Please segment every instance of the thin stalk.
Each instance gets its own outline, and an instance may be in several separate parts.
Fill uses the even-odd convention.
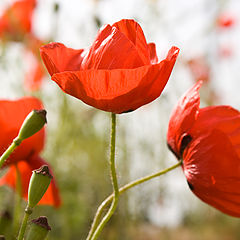
[[[17,240],[23,240],[27,225],[30,214],[31,216],[32,210],[29,209],[27,205],[27,209],[26,207],[24,216],[19,233]]]
[[[13,221],[13,228],[12,228],[14,233],[16,233],[18,224],[19,222],[21,208],[21,204],[22,198],[21,200],[22,192],[22,185],[20,172],[17,164],[15,164],[16,172],[16,185],[15,202],[14,210]]]
[[[11,144],[8,148],[2,155],[0,158],[0,168],[2,167],[5,161],[15,149],[16,147],[20,145],[21,141],[19,138],[15,138]]]
[[[131,182],[125,185],[119,189],[119,193],[120,195],[122,194],[129,189],[133,188],[133,187],[143,183],[157,177],[165,174],[171,171],[180,166],[181,166],[182,162],[180,160],[178,163],[170,167],[153,174],[146,176]],[[99,223],[101,216],[105,208],[112,202],[114,195],[112,194],[104,200],[98,208],[93,222],[91,228],[91,230],[87,239],[88,240],[90,240],[92,235],[96,228],[98,223]]]
[[[113,193],[113,198],[112,203],[108,211],[99,224],[96,229],[95,232],[93,232],[92,236],[89,237],[89,239],[94,240],[96,240],[102,231],[107,222],[109,221],[116,209],[118,203],[119,195],[119,190],[117,176],[116,172],[115,159],[115,155],[116,135],[116,114],[112,113],[112,121],[111,140],[111,145],[110,162],[111,178],[114,192]]]

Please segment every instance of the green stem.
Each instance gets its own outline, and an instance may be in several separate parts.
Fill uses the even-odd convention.
[[[15,235],[17,228],[19,221],[21,208],[21,204],[22,188],[21,175],[17,164],[15,164],[16,172],[16,185],[15,202],[14,210],[13,223],[13,228],[12,228]]]
[[[109,221],[116,209],[118,203],[119,195],[119,190],[117,178],[115,162],[115,153],[116,133],[116,114],[112,113],[112,121],[111,140],[111,145],[110,162],[111,176],[114,193],[113,194],[113,200],[111,205],[108,211],[101,221],[97,227],[95,231],[92,235],[91,240],[96,240],[102,231],[107,222]]]
[[[0,168],[2,167],[5,161],[15,149],[18,145],[19,146],[22,140],[18,139],[20,138],[15,138],[11,144],[8,148],[2,155],[0,158]]]
[[[25,212],[21,227],[19,233],[17,240],[23,240],[27,225],[30,214],[31,216],[32,211],[27,205],[27,209],[26,207]]]
[[[182,162],[180,160],[178,163],[170,167],[160,171],[160,172],[155,173],[141,178],[131,182],[125,185],[119,189],[119,193],[120,195],[129,189],[133,188],[133,187],[145,182],[162,175],[173,170],[178,167],[181,166]],[[100,206],[99,206],[97,211],[89,233],[89,238],[88,236],[87,240],[90,240],[92,235],[95,230],[98,223],[99,222],[104,209],[112,202],[114,195],[112,194],[103,201]]]

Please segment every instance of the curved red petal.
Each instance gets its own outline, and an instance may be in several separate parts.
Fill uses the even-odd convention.
[[[142,29],[140,25],[135,21],[131,19],[123,19],[113,24],[112,27],[115,27],[121,32],[134,44],[139,55],[144,64],[144,65],[148,65],[150,62],[150,56],[147,43]]]
[[[38,110],[43,108],[41,101],[36,98],[32,97],[25,97],[15,101],[1,100],[0,103],[0,133],[1,131],[0,140],[0,155],[4,152],[18,134],[18,132],[26,116],[34,109]],[[44,138],[45,132],[43,127],[39,132],[35,134],[31,137],[23,141],[21,145],[16,149],[6,161],[4,165],[8,165],[23,159],[25,159],[30,155],[34,153],[39,153],[43,149],[44,143]]]
[[[200,103],[200,99],[199,90],[201,86],[202,82],[200,82],[202,81],[198,82],[182,96],[172,113],[169,122],[167,136],[167,141],[173,151],[178,155],[179,155],[180,151],[181,138],[184,134],[189,132],[189,131],[193,125],[197,117],[198,112]]]
[[[230,106],[210,106],[212,107],[207,107],[199,110],[198,118],[189,133],[193,138],[194,138],[203,134],[207,131],[211,131],[213,129],[217,129],[221,131],[226,134],[226,135],[229,139],[234,147],[236,152],[240,155],[240,112]]]
[[[81,67],[82,70],[91,69],[128,69],[135,68],[145,65],[141,58],[134,44],[120,31],[115,27],[111,27],[110,25],[106,25],[100,30],[94,42],[88,51],[88,52],[84,57]],[[150,63],[150,61],[147,62]]]
[[[75,97],[92,106],[102,110],[117,113],[121,113],[134,110],[152,101],[160,95],[167,82],[177,57],[178,53],[178,49],[174,47],[170,50],[168,57],[166,59],[155,65],[149,65],[134,69],[104,70],[89,70],[73,72],[66,72],[54,74],[52,78],[61,88],[65,92]]]
[[[183,156],[184,160],[184,173],[188,181],[191,185],[193,192],[201,199],[205,202],[226,213],[233,216],[240,216],[240,191],[239,187],[240,181],[240,160],[235,148],[235,147],[225,133],[217,129],[209,130],[204,136],[203,134],[190,143],[186,149]]]
[[[75,71],[80,70],[80,66],[84,57],[82,55],[84,50],[82,49],[77,50],[70,48],[68,48],[64,45],[60,43],[51,43],[46,45],[45,45],[40,48],[40,54],[45,65],[48,71],[51,76],[55,73],[57,73],[65,71]]]
[[[150,58],[151,64],[156,64],[158,61],[158,59],[156,51],[156,45],[153,43],[149,43],[148,45],[148,49]]]

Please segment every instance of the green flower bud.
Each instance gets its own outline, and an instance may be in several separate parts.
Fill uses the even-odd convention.
[[[27,236],[26,240],[42,240],[46,239],[47,236],[49,231],[51,230],[51,228],[48,224],[47,218],[43,216],[42,216],[37,219],[33,219],[31,222],[30,228],[28,233]]]
[[[38,169],[33,171],[29,184],[28,193],[28,208],[34,208],[38,203],[40,201],[44,194],[47,190],[52,178],[51,173],[50,175],[49,169],[47,165],[44,165]]]
[[[22,125],[17,138],[21,140],[21,141],[25,139],[30,137],[36,133],[47,123],[46,114],[47,113],[46,110],[42,109],[44,110],[34,110],[28,114],[28,115],[25,119]]]

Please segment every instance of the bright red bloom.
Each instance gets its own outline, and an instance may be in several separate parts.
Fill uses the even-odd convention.
[[[0,179],[0,185],[6,184],[14,188],[15,188],[16,184],[16,169],[15,164],[17,164],[21,175],[22,183],[22,187],[23,197],[27,199],[27,195],[28,185],[32,172],[32,170],[36,169],[45,164],[47,164],[44,160],[39,157],[39,155],[44,145],[45,130],[44,128],[29,138],[23,141],[21,145],[15,150],[5,162],[4,167],[10,166],[10,168],[6,175]],[[11,143],[14,138],[18,135],[18,132],[26,116],[34,109],[38,110],[43,108],[42,103],[38,99],[31,97],[27,97],[14,101],[0,100],[0,133],[1,131],[0,140],[0,155],[4,152]],[[58,189],[53,179],[49,188],[40,202],[40,203],[45,204],[53,205],[57,207],[60,205],[60,199]]]
[[[202,200],[223,212],[233,216],[240,217],[240,190],[239,186],[240,182],[240,112],[229,106],[212,106],[203,108],[199,108],[200,101],[199,90],[202,82],[198,82],[181,98],[172,114],[170,119],[167,137],[168,144],[173,153],[177,156],[178,159],[183,159],[183,163],[182,167],[188,183],[193,193]]]
[[[36,5],[36,0],[18,0],[13,3],[8,9],[6,9],[2,16],[0,18],[0,37],[9,37],[15,39],[13,40],[17,39],[27,32],[28,34],[31,30],[32,17],[33,11]]]
[[[120,113],[132,111],[150,102],[159,97],[168,80],[179,52],[178,47],[172,47],[165,59],[159,62],[156,53],[155,44],[151,43],[147,44],[144,34],[139,24],[132,20],[125,19],[115,23],[111,26],[107,25],[100,29],[94,42],[88,49],[75,50],[67,47],[60,43],[51,43],[40,48],[41,56],[52,78],[60,87],[65,92],[98,109],[115,113]]]

